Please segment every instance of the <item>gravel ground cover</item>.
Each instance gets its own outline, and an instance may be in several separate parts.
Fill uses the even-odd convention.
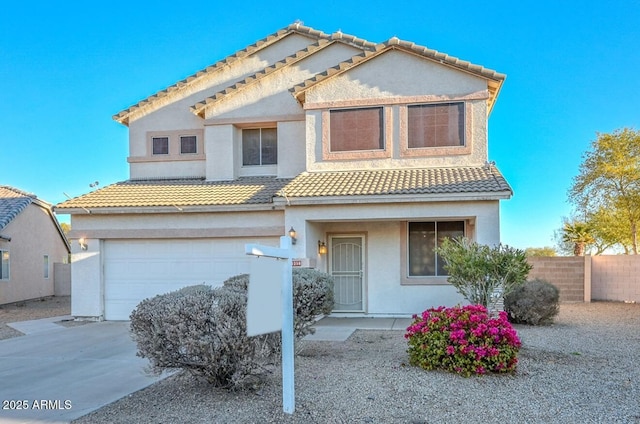
[[[78,419],[73,423],[504,423],[640,423],[640,305],[608,302],[596,302],[589,304],[562,304],[560,314],[554,325],[546,327],[515,326],[523,342],[517,373],[510,375],[491,375],[467,378],[438,371],[424,371],[407,364],[406,345],[403,331],[357,331],[345,342],[304,341],[296,361],[296,412],[292,415],[282,413],[281,376],[277,368],[258,389],[233,392],[217,389],[184,373],[179,373]]]
[[[39,319],[66,315],[70,315],[70,296],[49,297],[10,304],[0,305],[0,340],[6,339],[23,335],[24,334],[6,325],[8,323]]]

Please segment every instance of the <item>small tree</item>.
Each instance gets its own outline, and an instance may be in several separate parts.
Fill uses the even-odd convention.
[[[572,244],[574,246],[573,251],[575,256],[584,256],[585,252],[587,246],[595,242],[592,232],[594,231],[592,229],[587,223],[575,221],[576,222],[568,222],[564,224],[562,239],[564,242]]]
[[[495,311],[505,295],[509,294],[517,286],[524,283],[532,267],[527,261],[524,251],[500,244],[494,247],[479,244],[464,238],[444,239],[438,251],[445,262],[445,267],[449,275],[448,280],[470,303],[483,305],[487,310]]]

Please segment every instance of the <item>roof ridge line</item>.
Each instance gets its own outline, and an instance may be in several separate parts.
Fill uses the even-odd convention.
[[[295,32],[300,34],[314,37],[318,39],[325,39],[330,40],[331,36],[321,31],[296,23],[287,26],[243,48],[208,66],[181,80],[164,89],[157,92],[145,98],[112,116],[112,119],[125,125],[128,125],[128,118],[130,114],[152,103],[161,98],[165,97],[169,94],[188,86],[194,81],[199,79],[205,75],[215,72],[227,65],[256,52],[274,43],[289,34]]]
[[[282,69],[288,66],[299,62],[307,58],[318,51],[323,49],[337,41],[331,40],[319,39],[319,40],[270,65],[243,79],[236,82],[230,86],[210,96],[190,107],[191,111],[197,115],[203,117],[201,114],[207,106],[220,100],[226,96],[245,88]]]

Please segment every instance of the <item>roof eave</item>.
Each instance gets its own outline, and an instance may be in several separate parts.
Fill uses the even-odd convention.
[[[307,205],[349,205],[383,203],[387,204],[392,203],[413,203],[436,202],[463,202],[484,201],[505,200],[511,198],[513,194],[511,190],[503,190],[505,191],[487,192],[420,194],[414,194],[410,195],[402,194],[372,195],[319,196],[301,197],[274,197],[274,205],[298,206]]]
[[[136,214],[165,214],[188,213],[228,212],[256,211],[273,210],[283,209],[282,207],[271,203],[258,203],[256,204],[238,204],[216,205],[182,205],[160,206],[142,206],[120,207],[101,207],[83,206],[56,208],[56,212],[60,214],[77,215],[113,215]]]

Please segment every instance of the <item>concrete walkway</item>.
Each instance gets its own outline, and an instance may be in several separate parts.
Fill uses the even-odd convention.
[[[67,328],[53,323],[70,317],[58,317],[10,324],[27,335],[0,341],[0,402],[0,423],[66,423],[147,386],[163,378],[148,376],[144,370],[149,361],[136,356],[136,346],[129,333],[129,324],[125,322],[102,322]]]
[[[404,331],[411,323],[413,319],[407,318],[389,318],[367,317],[350,317],[346,318],[332,317],[324,317],[315,324],[316,333],[305,337],[305,340],[320,341],[344,341],[348,339],[354,331],[358,329],[369,330],[397,330]]]

